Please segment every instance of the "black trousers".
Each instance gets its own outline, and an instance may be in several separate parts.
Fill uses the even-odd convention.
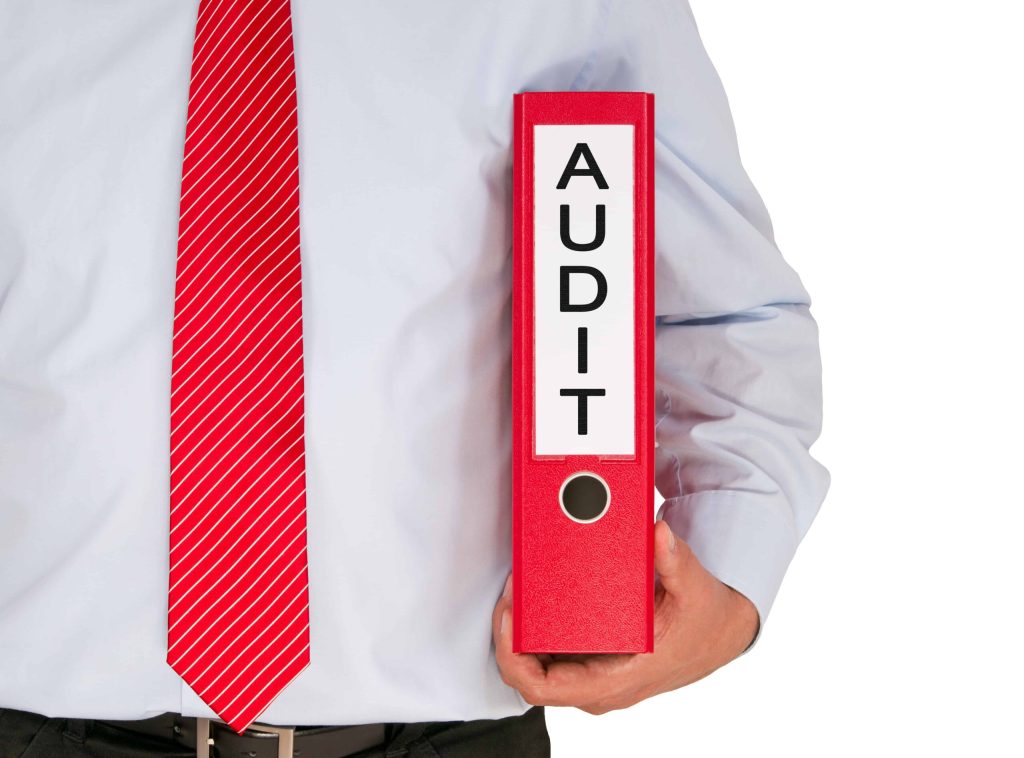
[[[522,715],[500,719],[402,724],[388,724],[388,743],[356,754],[351,758],[550,758],[550,745],[543,708],[535,706]],[[0,709],[0,758],[80,758],[86,756],[120,758],[185,758],[196,753],[170,740],[165,742],[109,726],[100,721],[54,718],[17,710]],[[225,758],[218,755],[215,746],[210,755]]]

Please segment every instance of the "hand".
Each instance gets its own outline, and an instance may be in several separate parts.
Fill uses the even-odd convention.
[[[752,602],[708,573],[684,542],[675,536],[665,521],[655,523],[655,568],[658,575],[655,598],[653,654],[552,655],[516,654],[511,650],[512,612],[509,580],[491,618],[498,665],[505,683],[517,689],[526,701],[533,705],[574,706],[594,715],[630,706],[642,700],[695,682],[737,657],[750,645],[758,629],[758,614]]]

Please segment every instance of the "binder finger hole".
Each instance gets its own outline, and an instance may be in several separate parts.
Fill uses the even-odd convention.
[[[571,519],[580,523],[591,523],[602,517],[606,512],[610,503],[610,491],[606,482],[599,476],[591,472],[578,472],[568,477],[561,486],[559,493],[559,502],[564,513]]]

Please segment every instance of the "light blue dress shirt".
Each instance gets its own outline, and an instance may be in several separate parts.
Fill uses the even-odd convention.
[[[683,0],[448,0],[365,3],[293,0],[298,89],[306,384],[306,423],[312,662],[260,718],[272,724],[325,724],[503,717],[527,707],[500,679],[491,645],[490,614],[510,566],[511,94],[531,90],[642,90],[656,93],[657,486],[666,499],[662,514],[715,575],[752,599],[763,618],[828,486],[828,473],[808,452],[821,424],[819,351],[807,293],[776,247],[765,208],[741,167],[726,99]],[[168,521],[168,407],[179,190],[196,0],[0,2],[0,706],[68,717],[136,719],[167,711],[213,715],[165,663]]]

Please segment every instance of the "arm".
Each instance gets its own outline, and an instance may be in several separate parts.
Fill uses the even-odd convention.
[[[635,14],[619,14],[623,27],[609,51],[614,59],[631,62],[612,69],[622,88],[650,87],[656,91],[656,212],[657,282],[656,313],[657,487],[666,500],[660,514],[713,575],[750,598],[764,622],[792,556],[820,506],[829,484],[829,474],[808,452],[819,433],[822,419],[821,374],[817,327],[809,311],[810,297],[776,248],[767,211],[741,166],[727,100],[684,3],[642,3],[655,14],[640,27]],[[656,34],[646,45],[643,35]]]
[[[591,58],[584,89],[654,91],[656,117],[656,326],[657,487],[665,499],[656,531],[655,565],[659,580],[655,620],[655,653],[645,656],[606,656],[553,660],[508,652],[508,600],[499,601],[494,617],[497,657],[505,679],[533,703],[577,706],[598,714],[695,681],[736,657],[749,646],[770,608],[794,551],[822,502],[829,483],[828,473],[808,452],[821,426],[821,374],[816,325],[809,311],[810,298],[775,246],[767,212],[740,164],[732,120],[720,82],[703,49],[688,7],[682,2],[612,0],[603,37]]]

